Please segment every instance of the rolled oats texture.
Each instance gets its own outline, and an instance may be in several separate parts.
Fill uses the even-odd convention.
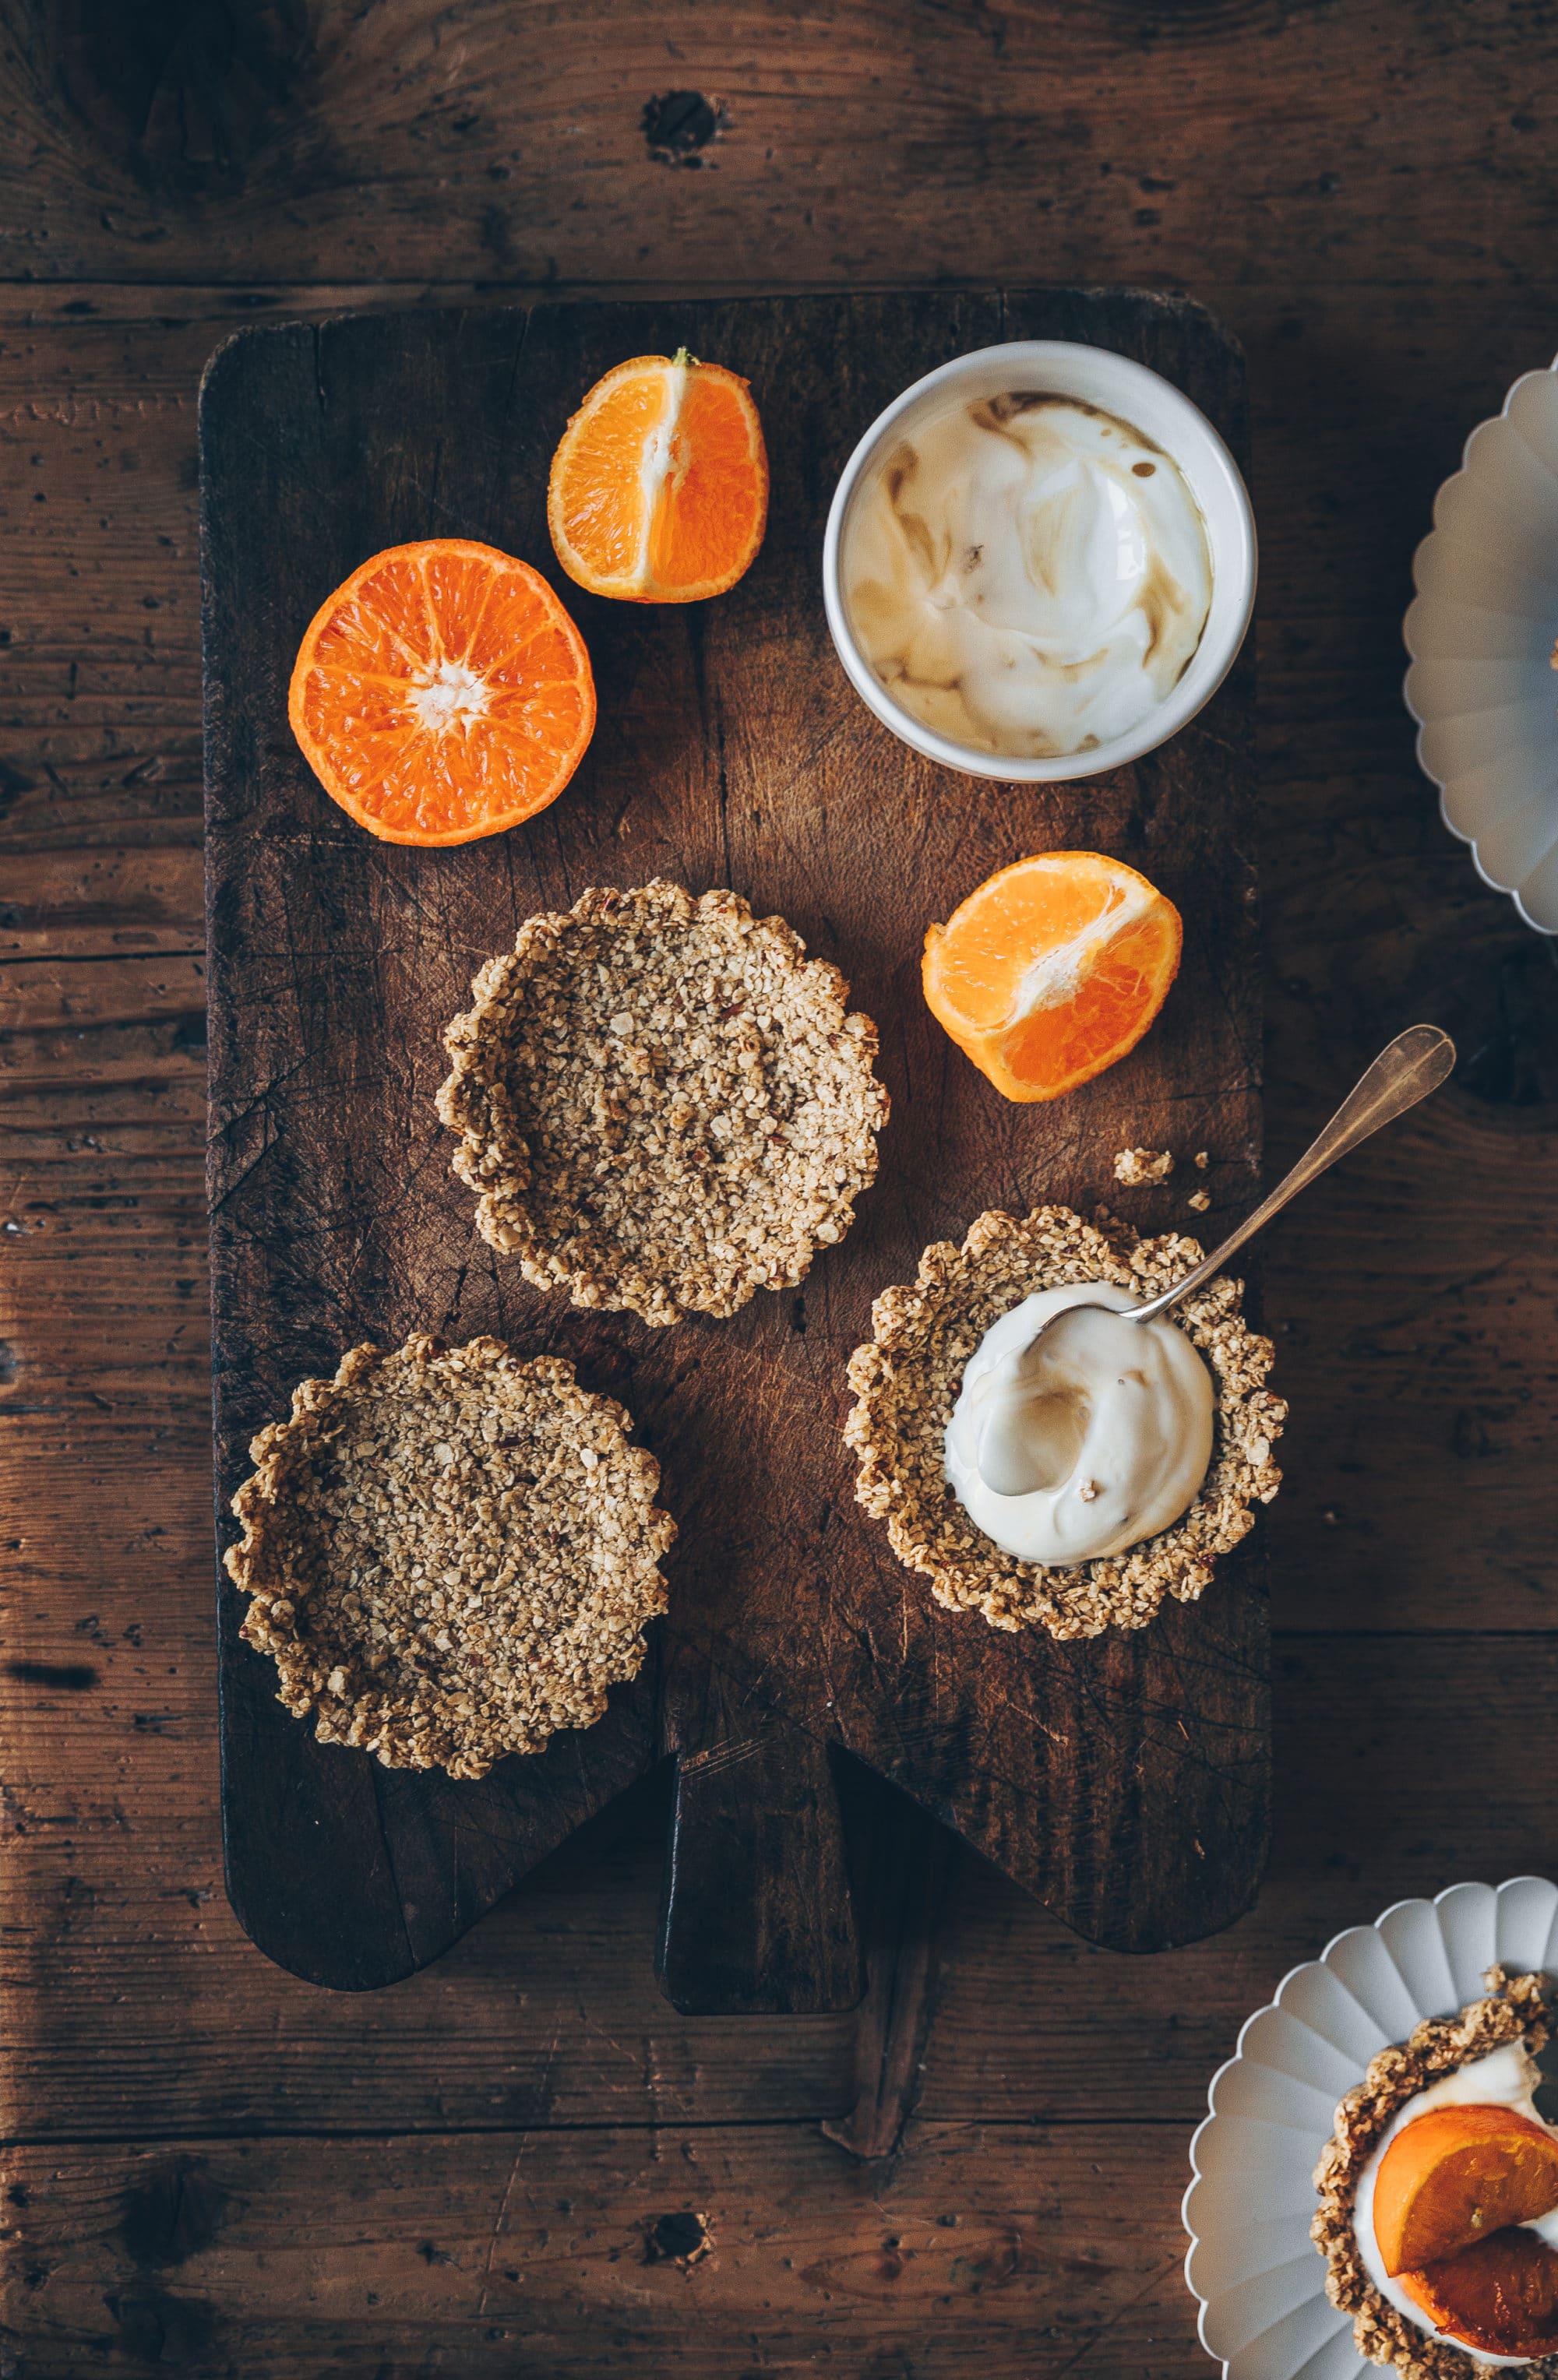
[[[1288,1409],[1263,1386],[1275,1351],[1241,1316],[1242,1283],[1221,1275],[1184,1303],[1173,1317],[1209,1363],[1215,1393],[1214,1444],[1208,1475],[1188,1512],[1169,1530],[1122,1554],[1054,1569],[1023,1562],[994,1545],[971,1521],[944,1475],[944,1438],[967,1364],[994,1321],[1037,1290],[1089,1281],[1111,1281],[1149,1299],[1184,1276],[1203,1254],[1198,1243],[1173,1233],[1144,1240],[1114,1218],[1102,1230],[1064,1207],[1044,1207],[1020,1220],[993,1209],[978,1218],[960,1246],[940,1242],[924,1250],[915,1283],[886,1289],[873,1304],[873,1341],[854,1352],[847,1375],[857,1398],[844,1432],[858,1457],[857,1500],[882,1522],[900,1561],[929,1577],[935,1599],[951,1608],[979,1610],[992,1627],[1012,1631],[1037,1625],[1064,1640],[1146,1624],[1167,1597],[1194,1601],[1210,1583],[1215,1559],[1239,1542],[1253,1524],[1253,1505],[1272,1500],[1282,1480],[1270,1451]]]
[[[847,985],[831,964],[804,958],[804,944],[782,918],[758,919],[734,892],[690,892],[661,879],[632,891],[588,890],[568,912],[533,917],[520,928],[513,953],[491,959],[474,979],[472,1005],[444,1035],[453,1070],[438,1092],[438,1114],[460,1136],[453,1168],[478,1195],[478,1228],[540,1288],[566,1286],[576,1305],[632,1310],[652,1324],[671,1324],[691,1311],[729,1317],[761,1287],[791,1287],[805,1278],[817,1250],[840,1241],[854,1220],[854,1199],[874,1178],[888,1096],[872,1071],[878,1035],[870,1018],[846,1011]]]
[[[1127,1187],[1164,1182],[1174,1171],[1174,1158],[1170,1151],[1156,1151],[1143,1148],[1128,1148],[1116,1152],[1114,1160],[1114,1174],[1116,1182]]]
[[[653,1456],[628,1442],[629,1417],[616,1402],[581,1390],[566,1360],[517,1357],[493,1337],[446,1350],[420,1335],[391,1354],[367,1343],[347,1353],[332,1380],[306,1379],[293,1393],[291,1418],[261,1430],[250,1450],[257,1469],[232,1500],[245,1535],[224,1557],[232,1580],[250,1599],[241,1635],[276,1663],[280,1699],[296,1717],[312,1716],[320,1742],[361,1746],[390,1767],[444,1767],[455,1778],[480,1778],[504,1755],[539,1752],[557,1729],[589,1726],[604,1713],[609,1685],[636,1676],[645,1656],[645,1623],[666,1608],[660,1561],[676,1530],[654,1501],[661,1477]]]

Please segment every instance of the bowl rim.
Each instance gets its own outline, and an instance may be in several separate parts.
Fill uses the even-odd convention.
[[[1525,1871],[1491,1887],[1479,1878],[1462,1878],[1431,1896],[1407,1895],[1390,1903],[1372,1922],[1343,1927],[1331,1937],[1317,1958],[1297,1961],[1282,1975],[1269,2000],[1252,2011],[1240,2025],[1233,2054],[1215,2070],[1207,2086],[1208,2114],[1199,2120],[1190,2139],[1188,2153],[1191,2174],[1180,2203],[1181,2222],[1189,2242],[1183,2264],[1186,2285],[1198,2307],[1197,2333],[1200,2345],[1220,2367],[1225,2380],[1231,2365],[1209,2345],[1205,2326],[1214,2302],[1202,2295],[1192,2277],[1191,2266],[1203,2240],[1191,2222],[1191,2200],[1203,2177],[1199,2155],[1199,2145],[1219,2117],[1216,2095],[1223,2078],[1243,2060],[1246,2041],[1258,2022],[1278,2010],[1289,1987],[1300,1974],[1327,1968],[1340,1945],[1351,1938],[1379,1932],[1397,1912],[1412,1907],[1437,1908],[1447,1900],[1470,1888],[1491,1892],[1495,1899],[1517,1886],[1539,1885],[1558,1894],[1558,1885],[1550,1878]]]
[[[1425,599],[1419,581],[1419,567],[1426,550],[1442,532],[1438,516],[1446,491],[1474,471],[1473,447],[1483,431],[1508,418],[1514,399],[1528,383],[1558,378],[1558,355],[1549,365],[1521,373],[1508,388],[1499,412],[1476,423],[1463,441],[1460,465],[1440,485],[1432,501],[1430,528],[1415,547],[1412,563],[1413,597],[1403,618],[1402,638],[1409,661],[1402,684],[1404,704],[1417,729],[1414,747],[1418,768],[1438,794],[1439,814],[1443,824],[1455,838],[1468,846],[1477,875],[1489,889],[1510,898],[1520,918],[1531,930],[1550,939],[1558,934],[1558,924],[1547,925],[1531,915],[1523,901],[1521,885],[1500,882],[1484,865],[1475,835],[1456,824],[1446,808],[1447,787],[1424,759],[1424,740],[1430,724],[1417,708],[1410,690],[1412,673],[1421,660],[1412,641],[1413,613]]]
[[[856,692],[878,719],[913,750],[963,774],[1008,783],[1065,783],[1089,778],[1137,760],[1158,748],[1194,719],[1222,686],[1244,645],[1253,612],[1260,569],[1254,509],[1243,476],[1224,440],[1195,402],[1162,373],[1112,348],[1077,339],[998,342],[953,357],[909,384],[870,425],[848,456],[833,495],[824,533],[822,568],[824,608],[834,649]],[[904,415],[933,391],[989,368],[996,358],[1010,358],[1013,370],[1062,370],[1082,356],[1100,359],[1160,412],[1177,413],[1205,443],[1210,468],[1233,504],[1232,552],[1213,557],[1213,577],[1238,589],[1237,599],[1219,640],[1210,645],[1206,632],[1175,687],[1136,729],[1086,752],[1037,759],[983,752],[938,735],[897,704],[868,664],[850,629],[843,600],[839,566],[843,527],[855,491],[885,439]],[[1189,480],[1189,470],[1166,437],[1160,442]]]

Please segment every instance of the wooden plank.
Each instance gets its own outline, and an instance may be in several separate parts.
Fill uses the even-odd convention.
[[[47,0],[8,0],[7,84],[0,162],[9,198],[1,260],[7,277],[133,281],[145,275],[237,282],[463,279],[516,289],[633,277],[757,285],[1030,277],[1037,248],[1049,275],[1153,285],[1187,273],[1235,284],[1281,266],[1300,282],[1404,282],[1459,292],[1535,269],[1552,235],[1541,93],[1555,59],[1551,24],[1503,0],[1448,18],[1430,0],[1384,0],[1366,12],[1243,0],[1196,13],[1080,12],[1051,0],[1017,8],[932,9],[893,40],[870,0],[820,0],[800,18],[777,0],[748,0],[736,16],[600,0],[587,39],[561,54],[547,13],[488,7],[463,18],[454,44],[423,0],[394,0],[324,26],[282,10],[257,16],[225,72],[199,45],[141,45],[116,19],[63,14]],[[645,104],[672,89],[703,93],[724,127],[684,168],[656,160],[645,129]]]
[[[0,959],[125,959],[140,951],[189,955],[204,949],[201,924],[202,875],[201,852],[193,843],[119,847],[108,843],[81,848],[8,853],[6,861],[6,898],[0,905]]]
[[[864,2095],[901,2105],[900,2077],[878,2089],[890,2026],[876,1998],[861,2028],[838,2015],[762,2023],[673,2014],[655,1987],[654,1959],[665,1814],[663,1792],[639,1788],[541,1868],[435,1965],[371,2003],[316,1991],[255,1957],[222,1898],[209,1651],[187,1651],[163,1626],[171,1577],[203,1583],[202,1560],[135,1504],[131,1474],[106,1477],[89,1463],[79,1473],[84,1506],[124,1511],[123,1533],[104,1536],[97,1577],[62,1588],[39,1563],[6,1595],[6,1659],[95,1670],[90,1688],[0,1674],[7,1771],[0,1809],[6,1929],[0,1939],[0,1999],[7,2022],[6,2130],[32,2137],[144,2139],[212,2130],[403,2131],[605,2123],[844,2120]],[[1551,1635],[1292,1638],[1278,1649],[1279,1815],[1272,1873],[1256,1910],[1212,1941],[1143,1961],[1088,1947],[983,1864],[965,1863],[935,1941],[915,1915],[884,1925],[871,1900],[914,1882],[891,1876],[872,1840],[873,1795],[845,1787],[849,1836],[866,1863],[857,1892],[870,1949],[904,1939],[896,2043],[915,2035],[922,1992],[940,2009],[924,2056],[922,2112],[944,2121],[1197,2121],[1209,2077],[1289,1967],[1403,1894],[1430,1894],[1461,1878],[1548,1871],[1558,1769],[1547,1718],[1558,1691],[1558,1646]],[[1422,1747],[1475,1729],[1483,1742],[1482,1791],[1470,1797],[1454,1764],[1425,1761]],[[192,1544],[205,1517],[192,1492],[187,1527]]]
[[[208,675],[213,1277],[221,1500],[242,1475],[252,1430],[351,1342],[427,1327],[567,1351],[597,1386],[624,1380],[683,1521],[664,1645],[662,1739],[686,1761],[763,1732],[772,1714],[870,1760],[1090,1936],[1144,1949],[1214,1929],[1252,1899],[1266,1843],[1266,1622],[1254,1548],[1228,1560],[1205,1605],[1089,1646],[1014,1639],[937,1610],[857,1510],[841,1429],[844,1357],[867,1330],[871,1296],[990,1203],[1095,1202],[1120,1146],[1178,1127],[1212,1150],[1223,1196],[1248,1196],[1260,1159],[1255,941],[1244,811],[1249,679],[1242,669],[1193,727],[1137,771],[1040,795],[958,779],[912,759],[870,722],[825,653],[816,558],[832,480],[863,423],[938,358],[1002,335],[1089,336],[1156,363],[1243,443],[1243,368],[1199,309],[1126,294],[1036,292],[973,301],[943,297],[380,319],[249,337],[213,366],[201,412]],[[795,1299],[761,1298],[718,1332],[658,1333],[536,1298],[477,1241],[431,1101],[445,1065],[435,1026],[462,1005],[469,969],[529,909],[565,906],[587,881],[641,881],[730,882],[846,965],[857,999],[879,1020],[897,1121],[859,1225]],[[752,379],[770,437],[775,496],[761,561],[728,602],[689,614],[585,604],[606,723],[566,801],[503,840],[429,855],[369,844],[333,819],[286,733],[281,698],[300,625],[363,552],[436,528],[477,534],[544,563],[544,464],[569,407],[615,355],[677,344],[736,359]],[[273,1956],[312,1979],[363,1987],[420,1965],[651,1755],[648,1680],[596,1729],[467,1789],[347,1760],[285,1718],[222,1597],[229,1884],[244,1924]],[[1141,1052],[1053,1114],[1005,1110],[948,1049],[901,972],[931,917],[1033,840],[1102,844],[1148,867],[1190,919],[1175,1004]],[[815,2010],[858,1990],[825,1792],[804,1792],[783,1852],[773,1831],[788,1796],[765,1798],[771,1852],[757,1868],[722,1819],[702,1833],[736,1858],[686,1910],[722,1912],[705,1956],[738,2005]],[[690,1991],[695,1956],[676,1954],[681,1855],[667,1912],[667,1966]],[[763,1883],[744,1956],[732,1936],[749,1878]],[[1167,1199],[1136,1208],[1149,1227],[1184,1210]]]
[[[150,2362],[202,2375],[242,2372],[245,2380],[315,2380],[322,2371],[389,2380],[456,2369],[465,2380],[512,2380],[515,2374],[677,2372],[692,2380],[731,2380],[731,2374],[815,2369],[961,2380],[972,2364],[996,2380],[1139,2374],[1146,2380],[1188,2380],[1206,2372],[1181,2274],[1182,2138],[1152,2127],[917,2126],[908,2153],[885,2167],[856,2168],[809,2126],[688,2132],[672,2124],[660,2131],[423,2136],[414,2142],[277,2140],[15,2150],[4,2161],[10,2323],[28,2380],[141,2374]],[[703,2219],[660,2234],[709,2241],[690,2265],[651,2252],[666,2216]]]

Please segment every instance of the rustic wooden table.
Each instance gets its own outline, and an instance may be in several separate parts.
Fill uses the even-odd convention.
[[[1558,971],[1439,823],[1398,693],[1411,552],[1467,432],[1552,347],[1558,26],[1535,0],[901,0],[600,1],[588,14],[510,0],[122,7],[106,0],[3,0],[0,66],[0,869],[4,1495],[5,2374],[178,2372],[270,2380],[824,2370],[882,2380],[1200,2374],[1176,2211],[1207,2078],[1287,1965],[1398,1895],[1554,1865],[1558,1617],[1552,1451],[1558,1391]],[[925,283],[1126,282],[1188,288],[1248,344],[1254,397],[1271,1165],[1285,1164],[1387,1033],[1428,1014],[1462,1040],[1457,1084],[1311,1194],[1271,1239],[1265,1293],[1293,1417],[1269,1540],[1279,1632],[1277,1846],[1260,1909],[1218,1940],[1145,1961],[1090,1949],[968,1860],[950,1879],[938,1937],[882,1895],[874,1995],[859,2018],[681,2019],[651,1976],[663,1808],[649,1788],[615,1805],[427,1973],[368,2000],[317,1993],[263,1961],[226,1911],[217,1840],[205,1258],[195,389],[205,357],[237,322],[385,304],[513,301],[517,294],[853,287]]]

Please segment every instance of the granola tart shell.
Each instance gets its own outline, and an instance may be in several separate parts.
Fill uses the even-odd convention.
[[[1510,2042],[1522,2041],[1534,2056],[1547,2041],[1552,2012],[1542,1974],[1513,1975],[1496,1965],[1483,1976],[1489,1997],[1467,2005],[1456,2018],[1420,2022],[1404,2044],[1380,2051],[1368,2066],[1364,2080],[1344,2097],[1314,2177],[1321,2202],[1310,2231],[1327,2264],[1326,2294],[1333,2305],[1354,2315],[1354,2340],[1359,2353],[1375,2364],[1391,2365],[1412,2380],[1484,2380],[1490,2367],[1468,2352],[1424,2331],[1388,2301],[1369,2280],[1357,2249],[1352,2213],[1357,2179],[1385,2128],[1401,2106],[1441,2076]],[[1525,2368],[1539,2380],[1558,2380],[1558,2354],[1535,2360]]]
[[[1210,1364],[1216,1395],[1213,1454],[1206,1479],[1190,1510],[1171,1528],[1120,1555],[1050,1569],[1019,1561],[978,1530],[944,1480],[943,1438],[967,1364],[993,1321],[1035,1291],[1091,1281],[1111,1281],[1150,1297],[1182,1277],[1203,1254],[1196,1241],[1172,1233],[1145,1240],[1111,1217],[1090,1225],[1069,1208],[1037,1208],[1024,1220],[992,1209],[976,1220],[961,1245],[937,1242],[924,1250],[915,1283],[886,1289],[873,1305],[873,1339],[851,1356],[847,1376],[857,1396],[844,1435],[859,1458],[856,1497],[867,1511],[883,1520],[898,1559],[929,1577],[935,1598],[949,1608],[977,1610],[998,1630],[1041,1626],[1058,1640],[1094,1636],[1108,1627],[1136,1628],[1150,1622],[1165,1597],[1194,1601],[1211,1580],[1213,1560],[1238,1543],[1253,1524],[1253,1504],[1271,1501],[1282,1480],[1270,1451],[1286,1416],[1286,1405],[1262,1386],[1275,1351],[1241,1316],[1242,1282],[1220,1276],[1176,1310],[1175,1319]]]
[[[874,1179],[888,1097],[871,1070],[879,1038],[870,1018],[847,1013],[848,984],[828,962],[804,959],[805,944],[781,917],[755,919],[748,902],[726,889],[693,895],[659,878],[633,891],[587,890],[569,912],[537,915],[521,925],[513,952],[490,959],[473,980],[473,1007],[451,1022],[444,1038],[453,1070],[437,1095],[438,1114],[461,1137],[453,1169],[478,1195],[477,1225],[493,1247],[517,1254],[525,1278],[541,1289],[566,1286],[576,1305],[632,1310],[651,1324],[668,1325],[692,1311],[728,1318],[761,1287],[789,1288],[805,1279],[817,1249],[841,1240],[854,1220],[853,1198]]]
[[[540,1751],[557,1729],[588,1726],[603,1714],[609,1684],[636,1676],[645,1656],[644,1626],[667,1602],[658,1561],[676,1536],[675,1523],[653,1501],[661,1478],[654,1457],[628,1442],[629,1417],[617,1402],[578,1388],[571,1364],[557,1358],[519,1359],[493,1337],[450,1349],[416,1335],[393,1354],[365,1343],[346,1354],[333,1380],[305,1379],[293,1393],[291,1418],[262,1429],[250,1448],[257,1469],[232,1499],[245,1535],[224,1557],[230,1577],[251,1598],[240,1634],[276,1662],[280,1701],[297,1717],[313,1715],[319,1741],[364,1747],[389,1767],[444,1767],[455,1778],[480,1778],[505,1754]]]

